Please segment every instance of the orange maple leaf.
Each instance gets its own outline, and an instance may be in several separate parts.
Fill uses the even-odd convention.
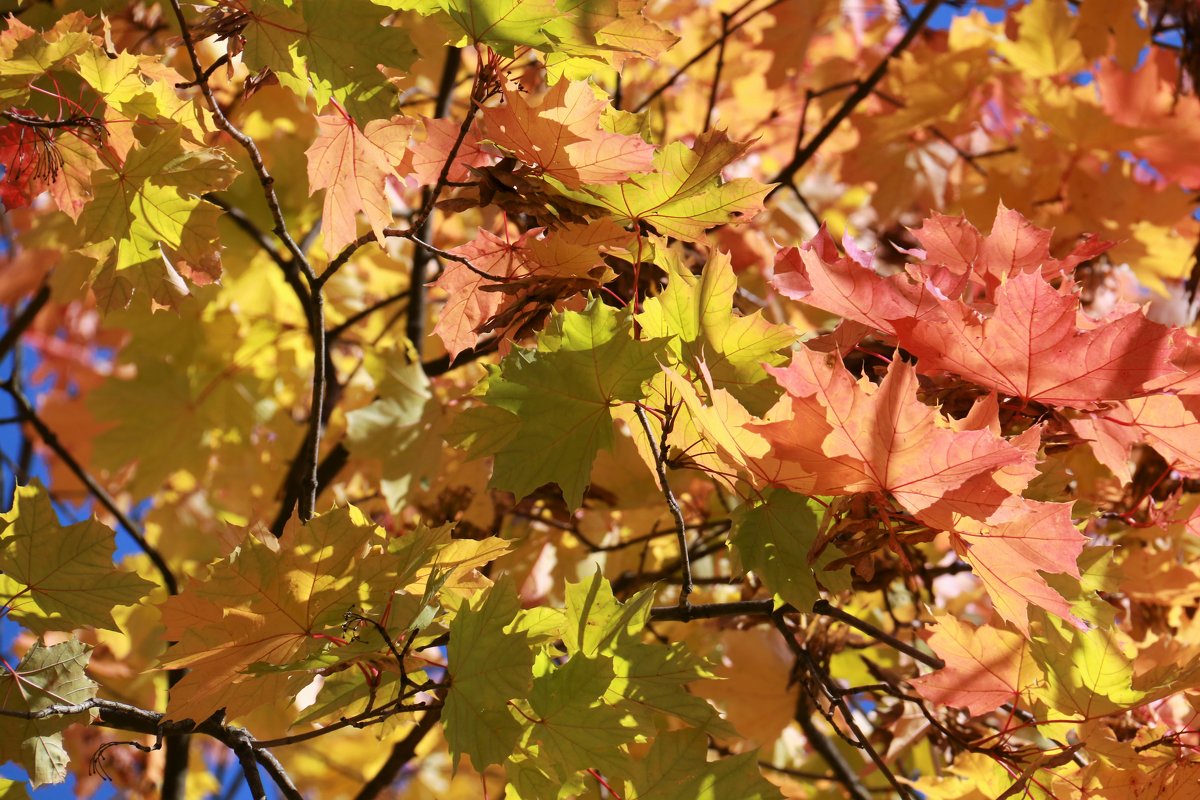
[[[361,132],[352,118],[340,111],[318,117],[319,134],[307,151],[310,193],[325,188],[323,227],[326,252],[332,255],[357,238],[356,213],[363,212],[378,240],[383,242],[383,231],[392,221],[391,207],[385,194],[385,182],[400,162],[412,125],[411,121],[398,116],[390,120],[371,120]]]
[[[524,162],[561,181],[572,189],[587,183],[614,183],[626,180],[631,174],[650,172],[654,147],[638,137],[604,131],[600,128],[601,114],[607,103],[595,96],[588,84],[562,79],[535,106],[520,94],[506,90],[504,106],[483,109],[482,126],[486,137]]]
[[[944,668],[908,681],[919,695],[932,702],[965,709],[973,716],[993,712],[1002,705],[1016,701],[1022,690],[1040,677],[1040,672],[1030,659],[1027,639],[1015,633],[990,625],[975,627],[948,614],[938,614],[933,631],[924,635],[927,643],[945,663]]]
[[[1027,454],[987,428],[954,431],[936,410],[917,399],[917,378],[913,366],[896,358],[879,385],[853,378],[840,361],[806,349],[798,352],[789,367],[769,370],[791,397],[791,419],[746,427],[763,435],[771,445],[774,458],[800,464],[811,477],[787,488],[809,493],[844,494],[863,492],[888,493],[913,514],[929,508],[970,479],[1027,461]]]
[[[1148,391],[1151,382],[1179,371],[1171,362],[1173,330],[1148,320],[1139,310],[1096,322],[1084,316],[1069,281],[1056,290],[1039,273],[1020,273],[996,290],[994,311],[984,319],[976,309],[955,299],[939,301],[945,316],[894,320],[902,347],[918,357],[921,373],[945,370],[983,386],[1029,401],[1081,408],[1092,407],[1101,402],[1131,398]]]

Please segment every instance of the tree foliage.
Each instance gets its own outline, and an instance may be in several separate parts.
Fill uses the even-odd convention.
[[[127,797],[226,797],[243,781],[253,797],[540,798],[1187,798],[1200,779],[1200,342],[1195,331],[1200,173],[1200,18],[1190,3],[1096,0],[913,6],[888,2],[559,0],[9,0],[0,38],[1,286],[6,508],[0,516],[0,757],[23,768],[33,789],[73,777],[82,796],[111,779]],[[24,782],[4,781],[0,796],[26,797]]]

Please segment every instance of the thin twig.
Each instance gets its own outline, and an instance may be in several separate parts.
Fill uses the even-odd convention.
[[[797,701],[796,719],[809,744],[829,766],[834,775],[834,779],[843,785],[853,800],[871,800],[871,794],[858,777],[832,741],[820,730],[812,716],[813,712],[808,697],[802,692]]]
[[[678,607],[686,611],[689,607],[689,598],[694,588],[686,533],[687,527],[685,518],[668,480],[666,461],[668,452],[667,438],[671,428],[670,422],[664,424],[657,446],[654,445],[655,438],[647,414],[639,404],[635,411],[650,444],[654,449],[655,466],[662,493],[674,519],[680,555],[680,564],[683,574],[678,603]]]
[[[665,82],[661,84],[648,95],[633,109],[633,113],[640,113],[664,92],[672,86],[689,70],[724,42],[727,38],[763,13],[789,0],[774,0],[765,6],[755,11],[723,31],[721,37],[711,42],[703,48],[677,69]],[[747,0],[728,14],[731,19],[737,16],[752,4],[755,0]]]
[[[254,759],[264,768],[271,777],[282,795],[289,800],[304,800],[303,796],[272,752],[262,748],[253,748]]]
[[[910,644],[901,640],[877,627],[834,606],[822,598],[814,603],[813,612],[836,619],[879,641],[884,643],[922,663],[935,669],[941,669],[945,667],[945,662],[939,658],[927,654]]]
[[[907,49],[923,29],[944,0],[929,0],[901,38],[867,77],[863,79],[808,143],[798,149],[791,161],[781,169],[771,182],[781,185],[791,184],[796,174],[816,153],[837,128],[872,92],[886,74],[891,61]],[[771,190],[772,194],[778,190],[777,186]]]
[[[711,126],[719,95],[720,82],[724,65],[725,50],[728,37],[728,29],[731,15],[722,11],[721,16],[721,32],[714,71],[713,79],[709,97],[707,109],[704,120],[704,131],[707,132]]]
[[[149,558],[159,573],[163,584],[171,595],[178,594],[178,583],[170,568],[161,554],[147,540],[135,524],[103,487],[98,484],[61,442],[54,431],[43,421],[21,390],[12,380],[0,382],[1,387],[12,397],[20,414],[37,432],[45,444],[61,459],[64,464],[84,485],[99,504],[112,514],[119,524]]]

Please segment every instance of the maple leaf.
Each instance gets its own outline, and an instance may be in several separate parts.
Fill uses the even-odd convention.
[[[973,626],[946,613],[935,615],[936,626],[925,638],[927,643],[946,664],[943,668],[908,681],[921,696],[932,702],[966,709],[973,717],[989,713],[1007,703],[1016,704],[1023,693],[1041,679],[1041,673],[1032,658],[1027,638],[1002,627],[989,625]]]
[[[578,189],[585,184],[622,182],[634,173],[645,172],[651,169],[654,147],[637,137],[601,130],[601,114],[609,103],[596,97],[589,84],[561,79],[535,106],[517,92],[505,90],[505,105],[483,109],[481,126],[485,137],[543,174],[558,179],[569,188]]]
[[[1123,644],[1121,633],[1099,629],[1071,630],[1052,618],[1046,618],[1040,635],[1032,639],[1031,648],[1046,678],[1045,685],[1035,692],[1055,713],[1091,718],[1138,706],[1147,699],[1147,693],[1134,688],[1130,643]]]
[[[36,641],[14,669],[6,665],[0,677],[0,705],[5,709],[20,712],[34,712],[56,705],[74,705],[95,697],[98,687],[85,674],[91,648],[74,639],[47,647]],[[81,718],[64,715],[54,715],[38,719],[28,720],[5,716],[0,718],[0,761],[15,761],[25,768],[34,787],[63,781],[67,776],[68,755],[63,745],[62,731]]]
[[[628,757],[620,747],[633,741],[637,734],[635,723],[621,710],[603,701],[616,676],[610,658],[589,658],[580,654],[572,657],[564,665],[551,668],[549,659],[542,655],[535,667],[535,676],[528,698],[528,705],[534,715],[532,723],[526,727],[520,746],[528,750],[535,748],[539,756],[553,764],[562,778],[579,770],[593,768],[610,774],[622,768]]]
[[[1018,499],[1008,504],[986,524],[965,519],[954,527],[953,537],[956,548],[972,565],[992,600],[997,612],[1024,633],[1029,634],[1027,611],[1029,604],[1034,604],[1076,624],[1082,624],[1074,614],[1068,601],[1047,583],[1042,573],[1064,573],[1075,578],[1080,578],[1077,560],[1087,540],[1072,524],[1069,503],[1044,503]]]
[[[537,350],[516,350],[503,361],[497,374],[490,379],[484,400],[488,408],[468,410],[451,426],[450,441],[471,448],[471,457],[494,453],[492,485],[524,497],[545,483],[557,483],[571,508],[580,505],[593,461],[599,449],[612,447],[612,404],[640,400],[642,383],[658,371],[655,355],[664,343],[660,340],[634,341],[630,316],[592,300],[584,312],[567,312],[555,316],[539,338]],[[481,446],[472,428],[475,422],[497,433],[498,439]]]
[[[647,301],[637,318],[648,336],[671,337],[669,349],[677,362],[698,374],[703,363],[711,387],[727,390],[752,412],[763,412],[775,402],[779,392],[768,380],[764,367],[781,365],[786,358],[779,353],[794,341],[796,333],[788,326],[769,323],[759,311],[747,316],[735,316],[732,303],[737,290],[737,281],[728,254],[716,250],[697,277],[681,265],[673,262],[667,289]]]
[[[452,684],[446,695],[444,712],[446,736],[455,763],[464,754],[469,755],[475,768],[501,763],[511,754],[523,731],[508,705],[511,699],[525,696],[532,684],[534,655],[525,633],[513,630],[513,622],[521,608],[510,579],[504,579],[489,589],[475,594],[451,622],[447,662]]]
[[[893,335],[895,331],[892,321],[898,319],[918,319],[936,309],[936,298],[925,285],[915,286],[903,275],[884,277],[876,273],[871,263],[841,255],[823,225],[812,239],[800,248],[786,248],[777,254],[770,282],[775,289],[785,296]]]
[[[1090,427],[1085,428],[1095,440],[1096,455],[1118,475],[1129,474],[1127,465],[1133,445],[1143,443],[1150,445],[1169,463],[1172,469],[1190,475],[1200,474],[1200,454],[1196,447],[1200,430],[1200,399],[1193,395],[1156,394],[1145,397],[1132,398],[1096,415]]]
[[[155,586],[133,573],[114,568],[112,561],[115,547],[113,530],[93,519],[64,527],[60,525],[46,490],[36,481],[29,486],[17,487],[11,511],[0,515],[0,593],[4,598],[9,617],[39,634],[49,631],[66,631],[85,626],[119,630],[112,614],[114,607],[138,604]]]
[[[902,346],[918,357],[922,373],[945,370],[978,384],[1032,402],[1087,408],[1106,401],[1123,400],[1146,392],[1152,382],[1179,371],[1170,361],[1173,350],[1171,329],[1149,321],[1139,310],[1096,322],[1080,318],[1079,301],[1068,284],[1057,290],[1037,273],[1021,273],[996,290],[995,311],[983,320],[976,310],[958,301],[939,301],[945,316],[894,320]]]
[[[789,367],[769,370],[790,395],[792,418],[748,427],[766,437],[776,457],[799,465],[804,477],[787,482],[786,487],[805,493],[832,494],[875,492],[892,494],[907,510],[919,514],[971,479],[1026,460],[1021,451],[988,429],[953,431],[934,409],[917,400],[917,377],[913,366],[897,358],[892,361],[882,382],[877,386],[864,379],[857,382],[840,362],[806,349],[796,353]]]
[[[41,165],[52,163],[53,154],[46,152],[54,145],[40,137],[31,129],[15,124],[0,127],[0,165],[3,169],[3,175],[0,179],[0,200],[6,209],[14,209],[26,206],[46,187],[49,170]]]
[[[270,701],[273,692],[297,692],[310,680],[308,660],[336,645],[348,610],[379,614],[388,605],[394,590],[417,579],[420,566],[433,560],[427,549],[414,558],[402,548],[388,548],[385,534],[353,507],[333,510],[287,532],[283,542],[249,533],[229,557],[216,563],[205,581],[192,580],[181,594],[169,599],[162,610],[168,638],[176,642],[163,657],[164,666],[188,668],[188,674],[174,686],[166,713],[170,719],[203,720],[222,707],[234,718]],[[281,668],[277,673],[256,674],[249,669],[259,663]],[[237,702],[232,702],[230,687],[243,685]],[[271,682],[255,690],[255,681]]]
[[[700,135],[690,149],[681,142],[674,142],[659,150],[654,157],[654,172],[630,175],[625,182],[615,186],[584,187],[577,191],[568,190],[568,196],[606,208],[619,222],[651,225],[661,234],[695,242],[702,238],[706,230],[718,225],[752,219],[761,209],[763,200],[771,188],[747,177],[723,182],[720,176],[724,167],[743,154],[749,144],[732,142],[724,132],[713,130]]]
[[[746,800],[773,800],[782,796],[777,788],[764,779],[758,769],[754,753],[746,753],[712,762],[707,761],[708,736],[699,728],[663,732],[657,737],[644,757],[626,767],[622,772],[628,775],[622,797],[641,800],[684,800],[688,798],[742,798]]]
[[[93,197],[78,220],[85,235],[98,242],[112,241],[115,245],[104,262],[118,280],[137,281],[126,276],[147,270],[152,276],[144,284],[153,287],[163,281],[164,255],[170,259],[165,268],[188,266],[195,275],[207,276],[207,283],[221,274],[216,226],[220,210],[200,200],[201,193],[227,188],[237,173],[222,150],[185,148],[179,128],[149,128],[123,165],[98,171],[93,175]],[[172,304],[160,289],[151,288],[153,298]]]
[[[1034,0],[1016,13],[1018,33],[1015,41],[1001,40],[998,51],[1024,74],[1032,78],[1049,77],[1078,70],[1084,66],[1083,52],[1079,42],[1073,35],[1076,20],[1062,4],[1051,0]]]
[[[1077,243],[1071,252],[1061,259],[1051,256],[1050,246],[1053,231],[1036,227],[1018,212],[1007,208],[1002,202],[998,208],[990,234],[984,237],[964,216],[952,217],[934,213],[912,232],[922,246],[921,250],[906,251],[925,260],[925,271],[931,268],[944,268],[953,275],[984,286],[987,297],[991,297],[997,288],[1015,275],[1037,271],[1049,281],[1068,273],[1078,265],[1107,251],[1114,244],[1090,236]]]
[[[568,624],[564,625],[563,640],[569,652],[589,657],[611,652],[613,647],[641,631],[648,620],[650,607],[654,599],[651,592],[642,591],[625,603],[619,603],[613,594],[611,585],[597,568],[590,581],[566,584],[566,616]]]
[[[407,33],[401,28],[381,25],[388,12],[370,0],[246,0],[249,22],[244,31],[245,43],[242,56],[254,71],[269,66],[282,84],[303,98],[314,91],[318,110],[322,110],[334,99],[353,117],[367,119],[387,115],[394,101],[394,91],[380,70],[380,65],[406,71],[416,58],[416,51]]]
[[[411,122],[401,117],[385,120],[371,120],[361,131],[350,116],[336,112],[318,117],[319,134],[307,151],[310,193],[325,189],[323,227],[326,253],[335,254],[344,246],[357,238],[356,213],[363,212],[380,244],[384,241],[383,231],[392,221],[391,205],[384,192],[386,177],[394,174],[408,139]]]
[[[476,125],[472,124],[455,151],[454,145],[458,140],[460,123],[452,119],[432,119],[421,117],[422,139],[413,143],[406,149],[396,170],[400,176],[411,176],[418,184],[427,186],[436,183],[452,151],[456,154],[447,171],[446,181],[460,183],[472,179],[470,168],[484,166],[493,163],[496,158],[481,148],[481,139]]]
[[[835,547],[827,547],[815,561],[809,556],[816,542],[818,522],[812,504],[803,496],[784,490],[773,489],[765,492],[761,505],[739,507],[731,534],[731,541],[745,567],[755,572],[783,601],[801,609],[809,609],[820,596],[818,582],[835,588],[847,586],[848,576],[844,571],[825,571],[824,566],[842,555]]]
[[[434,333],[440,337],[452,358],[476,344],[479,339],[477,332],[485,323],[496,315],[504,303],[504,296],[496,291],[485,291],[484,287],[498,285],[489,275],[501,281],[528,274],[531,270],[525,245],[528,233],[512,241],[480,228],[476,240],[450,251],[469,260],[474,269],[460,262],[449,262],[433,285],[446,293],[447,300],[434,327]]]
[[[16,105],[25,105],[33,92],[31,88],[32,78],[63,67],[70,58],[94,45],[95,38],[89,31],[91,19],[79,10],[61,16],[49,30],[39,31],[10,14],[6,19],[7,27],[0,35],[0,100]]]
[[[441,461],[441,440],[436,434],[442,419],[442,409],[434,400],[429,381],[419,364],[403,364],[399,353],[393,352],[368,356],[367,365],[376,382],[379,397],[368,405],[347,413],[347,447],[357,457],[378,459],[382,464],[381,490],[390,507],[399,509],[416,484],[435,476]]]
[[[553,0],[381,0],[381,4],[394,8],[411,9],[425,15],[444,13],[464,34],[456,45],[483,44],[508,57],[513,57],[517,48],[524,47],[547,50],[551,43],[544,30],[545,26],[560,14]]]
[[[642,12],[645,5],[641,0],[558,0],[556,6],[560,13],[542,28],[553,41],[553,52],[580,56],[597,56],[609,51],[630,52],[656,58],[677,42],[679,37],[673,33],[646,19]]]

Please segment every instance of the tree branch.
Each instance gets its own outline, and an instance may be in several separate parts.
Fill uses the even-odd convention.
[[[877,627],[834,606],[822,598],[814,603],[813,612],[836,619],[879,641],[884,643],[922,663],[935,669],[941,669],[946,666],[944,661],[939,658],[927,654],[910,644],[901,640]]]
[[[22,334],[29,328],[49,299],[51,293],[48,285],[43,285],[34,295],[14,319],[0,338],[0,361],[3,361],[16,346]]]
[[[761,14],[788,0],[774,0],[765,6],[755,11],[733,25],[724,26],[721,36],[708,44],[677,69],[664,83],[660,85],[649,94],[633,109],[633,113],[640,113],[664,92],[674,85],[683,75],[715,49],[723,45],[725,40]],[[730,20],[735,17],[751,5],[755,0],[747,0],[728,14]]]
[[[166,736],[193,733],[206,735],[229,747],[238,757],[255,798],[265,798],[266,794],[255,762],[261,763],[287,800],[302,800],[302,796],[275,757],[264,749],[264,744],[256,741],[250,732],[243,728],[222,724],[217,714],[198,724],[190,720],[166,720],[165,715],[120,702],[98,698],[93,698],[77,704],[58,704],[34,711],[22,711],[0,708],[0,716],[34,721],[47,718],[83,714],[95,710],[99,711],[98,720],[92,723],[120,730],[158,736]]]
[[[891,61],[907,49],[923,29],[944,0],[929,0],[925,5],[901,38],[867,77],[863,79],[807,144],[799,148],[792,159],[770,182],[780,184],[772,189],[768,197],[784,185],[791,185],[796,174],[816,153],[833,132],[871,93],[886,74]]]
[[[666,461],[668,450],[667,440],[672,424],[668,421],[663,424],[658,444],[654,451],[655,466],[662,493],[671,512],[675,525],[683,577],[677,606],[685,612],[690,608],[689,598],[694,588],[686,533],[687,525],[681,509],[668,480]],[[635,407],[635,412],[652,447],[654,447],[654,435],[647,414],[640,405]],[[672,419],[669,412],[668,420]]]
[[[323,300],[318,279],[301,247],[290,234],[277,193],[274,188],[274,181],[253,138],[242,131],[226,116],[208,83],[179,0],[169,0],[199,88],[218,128],[235,140],[246,152],[261,186],[274,223],[273,231],[290,255],[284,274],[298,270],[308,282],[310,294],[307,310],[313,349],[314,370],[311,408],[306,450],[306,468],[299,499],[299,515],[302,522],[307,522],[315,513],[317,479],[316,474],[319,459],[321,430],[323,425],[322,409],[326,391],[326,359]]]
[[[427,711],[416,723],[404,739],[395,744],[388,758],[373,777],[365,784],[355,797],[355,800],[373,800],[393,783],[403,769],[414,757],[418,746],[440,719],[442,709],[438,707]]]
[[[43,441],[87,489],[96,501],[109,512],[149,558],[159,573],[163,584],[171,595],[178,594],[178,583],[166,561],[153,545],[148,542],[136,525],[108,493],[83,467],[60,441],[54,431],[42,420],[21,390],[11,379],[0,383],[0,385],[13,399],[21,416],[33,427]]]

